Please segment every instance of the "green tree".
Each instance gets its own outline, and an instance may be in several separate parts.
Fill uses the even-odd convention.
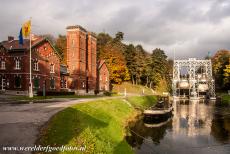
[[[124,38],[124,33],[119,31],[120,32],[117,32],[114,40],[117,41],[122,41]]]
[[[136,83],[136,79],[137,71],[136,72],[137,64],[137,54],[135,48],[133,44],[129,44],[126,48],[124,53],[127,67],[128,67],[129,73],[131,77],[132,83],[134,84]]]
[[[136,84],[143,84],[142,80],[141,79],[143,78],[145,70],[146,65],[145,60],[146,56],[145,55],[146,52],[145,51],[141,45],[137,45],[135,48],[136,52]]]
[[[150,86],[155,88],[158,84],[162,78],[165,78],[165,76],[168,72],[167,71],[167,57],[164,52],[164,51],[158,48],[157,48],[153,50],[151,56],[151,62],[150,66],[152,70],[151,75],[151,80],[150,84],[151,84]]]

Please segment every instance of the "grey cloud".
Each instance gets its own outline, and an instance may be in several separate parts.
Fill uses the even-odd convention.
[[[185,58],[190,56],[197,57],[204,57],[209,51],[213,53],[217,50],[223,48],[230,49],[229,41],[230,39],[230,21],[230,4],[229,0],[195,0],[191,1],[179,0],[145,0],[141,1],[137,0],[119,0],[115,1],[99,0],[64,0],[42,0],[38,1],[34,0],[10,0],[1,0],[0,19],[1,17],[0,26],[1,32],[0,39],[5,40],[9,34],[17,37],[20,27],[29,17],[33,17],[33,32],[39,34],[50,33],[56,36],[59,34],[65,34],[65,29],[67,25],[79,24],[90,30],[98,33],[104,30],[113,36],[118,31],[123,31],[125,34],[125,42],[129,43],[140,44],[148,51],[158,47],[163,49],[171,58],[173,55],[173,50],[176,50],[176,54],[178,58]]]

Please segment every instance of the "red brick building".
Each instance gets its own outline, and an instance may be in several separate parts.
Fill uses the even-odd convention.
[[[9,37],[7,41],[0,42],[0,90],[10,93],[24,94],[28,94],[29,80],[29,40],[25,39],[23,45],[20,45],[18,40],[14,40],[14,37]],[[55,91],[60,90],[60,58],[51,43],[45,38],[37,37],[32,37],[32,75],[33,87],[34,91],[42,91],[44,85],[47,91]]]
[[[109,75],[109,71],[104,60],[101,60],[97,63],[99,64],[98,67],[98,83],[99,91],[108,91],[110,90]]]
[[[96,48],[97,40],[95,34],[87,31],[82,26],[67,26],[67,41],[66,48],[67,50],[65,56],[67,61],[66,64],[60,64],[60,57],[49,40],[41,37],[33,36],[32,41],[32,76],[34,92],[39,91],[43,91],[44,87],[48,91],[74,91],[79,94],[88,92],[93,93],[98,88],[101,90],[109,90],[109,75],[108,70],[104,61],[100,61],[100,63],[97,67]],[[25,39],[23,45],[20,45],[18,40],[14,40],[14,37],[9,37],[7,41],[0,42],[0,90],[14,94],[28,94],[29,82],[29,40]],[[98,80],[98,75],[100,75],[100,80]]]
[[[67,61],[67,65],[69,73],[68,84],[70,89],[78,93],[83,93],[91,91],[92,93],[96,88],[96,42],[97,44],[96,36],[92,33],[86,31],[83,27],[79,26],[68,26],[67,29],[67,51],[66,55]]]

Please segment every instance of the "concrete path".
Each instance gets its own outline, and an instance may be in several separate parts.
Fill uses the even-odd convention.
[[[31,152],[20,151],[22,152],[17,152],[9,151],[11,152],[1,151],[3,150],[3,146],[34,146],[34,144],[39,134],[39,129],[55,114],[61,110],[65,108],[75,104],[87,102],[93,100],[104,99],[119,98],[117,97],[105,97],[103,98],[87,98],[74,100],[70,100],[66,102],[46,103],[21,104],[18,104],[0,103],[0,153],[11,153],[9,154],[15,153],[20,154],[29,153]]]

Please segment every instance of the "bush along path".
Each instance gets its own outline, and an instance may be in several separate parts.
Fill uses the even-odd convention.
[[[133,97],[129,97],[124,100],[123,98],[101,100],[97,100],[82,104],[78,104],[67,108],[57,114],[51,118],[47,125],[41,129],[41,135],[36,144],[38,145],[40,144],[44,146],[50,145],[51,146],[66,146],[85,147],[84,153],[127,153],[133,153],[132,149],[129,145],[124,138],[126,134],[126,128],[127,121],[133,120],[139,112],[136,108],[143,109],[152,105],[156,102],[156,96],[135,96]],[[82,153],[82,151],[74,151],[74,153]],[[66,151],[61,153],[70,153]]]

